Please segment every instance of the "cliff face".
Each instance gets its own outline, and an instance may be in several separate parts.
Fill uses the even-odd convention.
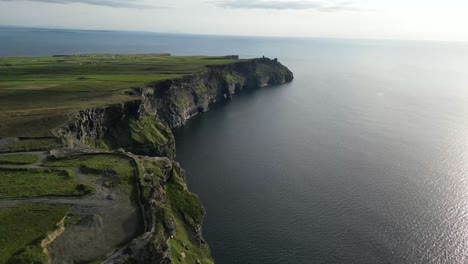
[[[74,114],[68,124],[53,131],[69,147],[88,147],[104,149],[113,149],[122,148],[129,152],[151,156],[168,157],[166,158],[154,158],[135,156],[139,162],[144,178],[138,179],[141,199],[144,203],[145,233],[111,255],[105,263],[213,263],[207,246],[201,235],[201,227],[204,211],[197,197],[186,189],[184,174],[177,163],[170,160],[175,157],[175,141],[170,129],[184,125],[189,118],[208,110],[211,104],[231,98],[233,94],[246,90],[293,81],[293,73],[276,60],[264,58],[238,62],[226,65],[210,66],[197,73],[176,79],[156,82],[134,90],[140,99],[110,106],[82,110]]]
[[[157,156],[165,156],[173,158],[175,155],[175,140],[169,128],[159,120],[157,116],[141,113],[142,99],[98,108],[81,110],[73,116],[71,122],[67,125],[56,130],[55,133],[64,141],[64,145],[71,147],[90,147],[108,150],[123,148],[130,152],[138,154],[145,154]]]
[[[261,58],[224,65],[208,66],[200,72],[180,78],[152,83],[145,87],[136,89],[135,93],[141,95],[141,99],[116,105],[84,110],[77,112],[70,124],[57,130],[56,134],[65,139],[70,146],[85,145],[106,149],[122,148],[133,153],[157,156],[175,157],[175,142],[170,129],[176,127],[184,125],[188,119],[200,113],[208,110],[210,105],[218,101],[229,100],[234,94],[244,90],[285,83],[293,80],[293,73],[276,60]]]
[[[293,80],[293,75],[291,71],[275,60],[265,58],[247,61],[243,61],[227,65],[213,66],[208,67],[201,72],[196,74],[177,79],[154,83],[140,90],[143,97],[144,108],[151,114],[154,110],[161,120],[162,120],[171,128],[184,125],[187,120],[197,114],[208,110],[210,105],[216,102],[230,99],[233,94],[246,90],[265,86],[285,83]]]
[[[212,264],[209,247],[204,240],[201,233],[201,224],[204,214],[204,210],[196,195],[189,192],[186,186],[184,173],[178,163],[166,158],[134,156],[135,160],[138,164],[142,173],[139,179],[140,197],[145,225],[145,232],[126,245],[109,256],[104,262],[109,264],[122,263],[189,263]]]

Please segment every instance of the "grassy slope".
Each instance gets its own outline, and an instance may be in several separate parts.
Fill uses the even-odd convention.
[[[171,239],[170,243],[173,263],[177,264],[180,263],[196,263],[197,260],[200,260],[202,264],[210,264],[214,263],[210,256],[210,251],[207,245],[202,244],[194,239],[193,234],[188,233],[194,231],[188,231],[192,228],[187,224],[186,219],[182,216],[180,212],[186,212],[182,211],[177,211],[181,209],[178,209],[174,204],[175,201],[173,200],[174,196],[173,195],[171,199],[172,207],[169,211],[173,216],[175,223],[175,230],[173,239]],[[203,210],[197,198],[195,206],[195,210]],[[181,194],[183,198],[181,199],[186,199],[190,196],[193,194],[185,194],[188,196],[185,197]],[[181,258],[181,253],[185,254],[185,259]]]
[[[160,55],[122,55],[97,54],[93,55],[86,55],[34,58],[0,58],[0,118],[2,122],[0,126],[0,137],[9,136],[49,136],[51,129],[66,121],[66,113],[74,110],[111,104],[134,99],[129,95],[124,95],[122,91],[130,88],[143,86],[147,83],[165,79],[175,78],[199,71],[203,66],[210,65],[231,63],[237,61],[220,57],[204,57],[200,56],[184,57],[176,57]]]
[[[12,154],[8,155],[0,155],[0,164],[3,165],[25,165],[34,163],[38,161],[38,159],[37,155],[29,154]]]
[[[109,187],[116,187],[118,186],[128,193],[132,197],[136,197],[134,187],[135,182],[134,173],[135,173],[130,159],[117,155],[101,155],[82,155],[70,158],[46,161],[45,165],[51,167],[79,168],[83,173],[92,174],[108,175],[105,180],[106,180],[105,184]]]
[[[205,213],[197,196],[191,193],[187,190],[183,180],[175,168],[172,172],[172,176],[168,182],[166,190],[169,202],[172,207],[168,210],[173,215],[176,225],[174,236],[170,243],[173,263],[196,263],[197,260],[200,260],[202,264],[212,264],[213,262],[210,256],[209,248],[194,239],[193,235],[188,232],[196,225],[201,225]],[[185,259],[181,258],[181,253],[185,254]]]
[[[34,139],[36,138],[29,139],[13,140],[8,143],[0,144],[0,153],[15,152],[33,151],[48,150],[55,148],[61,147],[59,139],[50,137],[52,138],[42,138]],[[8,129],[15,130],[19,128],[28,129],[28,128],[20,126],[13,126]],[[30,128],[33,129],[35,128]]]
[[[201,70],[202,66],[235,62],[238,60],[210,57],[175,57],[156,55],[84,55],[78,56],[35,58],[0,58],[0,132],[0,137],[13,136],[34,137],[51,136],[50,130],[66,121],[67,114],[75,110],[112,104],[135,99],[131,96],[122,93],[130,88],[143,86],[147,83],[165,79],[175,78]],[[164,210],[174,218],[177,230],[171,245],[177,263],[180,253],[184,251],[191,262],[200,259],[204,263],[212,263],[207,245],[201,247],[189,231],[193,225],[201,222],[204,212],[197,198],[186,190],[183,181],[176,175],[177,180],[169,182],[167,190],[170,205]],[[108,183],[122,188],[134,198],[134,172],[129,160],[118,156],[104,155],[96,156],[90,155],[46,162],[46,166],[54,167],[77,168],[88,173],[104,173],[114,175]],[[138,123],[132,123],[133,129],[132,137],[138,141],[148,141],[158,143],[167,143],[169,138],[162,134],[146,133],[155,128],[151,120],[143,120]],[[12,208],[12,212],[1,209],[0,214],[0,222],[11,223],[11,219],[16,213],[20,218],[33,210],[35,215],[41,215],[30,207]],[[53,190],[58,188],[48,186],[50,178],[56,177],[55,182],[60,182],[57,172],[49,171],[50,175],[42,182],[34,181],[37,186]],[[13,181],[12,186],[28,187],[29,182],[18,182],[32,175],[20,175],[16,178],[9,175],[4,178]],[[0,252],[0,263],[13,253],[13,248],[6,252]],[[34,196],[35,190],[23,195],[20,190],[12,190],[13,194],[24,196]],[[41,227],[25,221],[24,230]],[[14,234],[8,233],[0,227],[0,236],[11,238]],[[38,248],[32,247],[26,253],[35,254]],[[51,212],[44,221],[55,215],[62,215]],[[25,149],[36,149],[36,145],[23,147]],[[14,173],[31,174],[31,170]],[[0,183],[0,193],[6,193]],[[42,206],[37,206],[40,213]],[[47,208],[43,211],[52,210],[52,208]],[[10,184],[2,186],[6,188]],[[0,243],[6,242],[0,239]]]
[[[126,192],[132,197],[136,198],[134,170],[130,159],[119,155],[81,155],[68,158],[48,160],[44,165],[50,168],[38,169],[0,169],[0,199],[23,198],[31,198],[40,196],[61,195],[80,195],[92,191],[91,187],[77,184],[72,169],[78,169],[82,172],[91,175],[102,175],[107,187],[119,188]],[[58,205],[29,204],[8,208],[0,208],[0,264],[46,263],[47,259],[39,245],[41,240],[48,232],[53,230],[55,225],[63,218],[68,210],[69,206]],[[74,219],[66,219],[65,225],[69,224]]]
[[[58,222],[64,217],[68,210],[68,206],[60,205],[42,205],[37,204],[33,205],[24,205],[0,210],[0,244],[0,264],[9,263],[21,264],[22,263],[32,263],[36,260],[44,260],[45,256],[43,255],[42,250],[39,246],[40,241],[48,232],[52,231]],[[15,255],[14,259],[10,259]]]
[[[133,140],[140,143],[145,143],[149,142],[158,145],[163,145],[169,143],[169,137],[170,131],[165,131],[167,128],[162,124],[158,120],[155,116],[145,116],[138,120],[132,120],[129,127],[131,134]]]
[[[29,169],[4,169],[0,169],[0,199],[28,198],[48,196],[76,196],[83,195],[92,191],[91,187],[77,184],[74,173],[68,170]]]
[[[166,242],[164,233],[168,222],[174,224],[174,230],[173,237],[170,241],[170,245],[172,257],[172,262],[176,264],[181,263],[195,263],[198,259],[203,264],[213,264],[208,245],[200,243],[193,232],[194,226],[201,224],[204,214],[204,210],[197,196],[188,191],[184,180],[181,176],[179,167],[176,164],[169,173],[172,174],[164,186],[164,188],[157,191],[166,194],[165,198],[160,203],[161,208],[158,212],[156,216],[154,244],[165,244]],[[165,182],[164,177],[163,168],[171,167],[170,163],[174,166],[174,163],[166,161],[162,160],[150,162],[145,159],[139,169],[141,174],[148,173],[156,180],[160,182]],[[144,201],[150,197],[153,185],[141,179],[142,189],[142,200]],[[182,252],[186,256],[184,260],[181,256]]]

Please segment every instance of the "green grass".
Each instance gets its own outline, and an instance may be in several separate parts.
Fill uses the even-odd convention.
[[[0,171],[0,199],[29,198],[49,196],[78,196],[87,194],[93,191],[91,187],[76,183],[76,181],[74,173],[68,170],[31,169],[8,169],[2,168]]]
[[[208,245],[200,243],[194,232],[195,226],[201,223],[204,214],[204,210],[201,205],[197,197],[189,192],[186,188],[185,181],[181,178],[179,166],[169,160],[162,159],[158,160],[146,160],[140,160],[142,166],[140,168],[142,175],[145,170],[156,182],[164,182],[165,174],[166,170],[170,170],[171,176],[164,187],[167,199],[163,199],[157,203],[161,207],[156,212],[156,219],[154,235],[151,241],[155,248],[159,248],[166,243],[167,231],[167,223],[174,223],[174,228],[173,237],[170,241],[171,252],[172,256],[172,263],[195,263],[199,260],[204,264],[210,264],[214,263],[210,256],[210,251]],[[141,179],[142,189],[142,201],[145,202],[150,197],[150,193],[154,191],[150,182]],[[185,259],[181,259],[181,253],[185,254]],[[164,193],[164,190],[157,191]]]
[[[66,121],[67,113],[80,109],[102,106],[131,100],[136,98],[121,92],[136,87],[141,87],[153,82],[167,79],[171,79],[198,72],[205,66],[233,63],[240,60],[223,57],[185,56],[176,57],[156,54],[134,55],[95,54],[93,55],[84,55],[53,57],[29,58],[0,58],[0,118],[2,122],[0,126],[0,137],[11,136],[51,136],[50,130]],[[26,129],[32,126],[36,129]]]
[[[31,204],[29,205],[24,205],[8,208],[0,209],[0,264],[10,264],[42,263],[34,261],[45,261],[46,257],[39,246],[40,242],[48,232],[52,231],[56,225],[66,214],[70,207],[63,205],[47,205]]]
[[[37,139],[31,139],[11,140],[8,142],[0,145],[0,151],[5,153],[10,152],[15,152],[36,151],[49,150],[53,148],[58,148],[62,146],[57,138],[39,138]],[[22,127],[28,129],[35,129],[33,126],[31,127]],[[36,128],[39,129],[41,128]]]
[[[205,212],[197,196],[189,192],[186,188],[184,182],[181,178],[177,168],[174,168],[172,172],[172,176],[166,185],[166,191],[170,206],[169,210],[175,221],[175,230],[174,237],[170,242],[173,262],[176,264],[181,263],[194,263],[198,260],[205,264],[210,264],[214,263],[210,257],[210,251],[207,245],[202,244],[194,238],[194,234],[190,234],[188,230],[192,230],[195,225],[201,225]],[[185,254],[185,259],[181,258],[181,253]]]
[[[142,201],[147,201],[150,197],[153,190],[153,183],[150,181],[145,181],[144,178],[145,172],[151,175],[154,180],[162,182],[164,181],[164,174],[162,170],[166,166],[170,165],[170,161],[166,160],[150,161],[142,159],[135,159],[138,163],[138,168],[140,179],[140,190],[141,194],[140,196]]]
[[[108,154],[102,154],[100,155],[82,155],[61,159],[52,159],[45,162],[45,165],[50,167],[79,168],[84,173],[101,176],[105,176],[104,181],[105,186],[120,188],[128,193],[131,197],[135,197],[135,173],[131,159],[120,155]]]
[[[16,254],[11,258],[8,260],[8,264],[31,264],[29,263],[38,264],[44,264],[48,262],[48,256],[44,253],[43,248],[39,245],[41,244],[32,244],[34,245],[29,245],[23,248]]]
[[[183,213],[187,221],[192,221],[196,224],[201,224],[204,215],[204,211],[202,207],[198,198],[193,194],[183,189],[181,185],[171,182],[167,183],[167,193],[173,207],[174,211]]]
[[[198,243],[193,241],[186,228],[183,222],[180,218],[176,216],[175,219],[175,229],[174,238],[170,242],[172,258],[174,264],[183,263],[196,263],[197,260],[200,260],[202,264],[213,264],[214,262],[210,257],[210,253],[209,248],[205,245],[200,246]],[[183,261],[180,256],[181,256],[182,251],[186,257]]]
[[[25,165],[35,163],[39,160],[37,155],[29,154],[9,154],[7,155],[0,155],[0,164],[5,165],[5,164],[10,165]]]
[[[156,116],[151,116],[147,115],[149,116],[144,116],[137,120],[130,120],[130,130],[132,139],[139,143],[147,143],[149,142],[158,145],[163,145],[168,143],[171,136],[171,131],[158,120]]]

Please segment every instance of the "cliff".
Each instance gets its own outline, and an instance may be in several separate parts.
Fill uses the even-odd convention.
[[[56,130],[55,134],[66,140],[66,144],[70,146],[84,145],[104,149],[110,149],[123,148],[132,153],[145,155],[175,157],[175,141],[170,129],[176,127],[184,125],[188,119],[200,113],[208,110],[211,104],[225,100],[229,100],[234,94],[245,90],[285,83],[293,80],[293,73],[275,59],[260,58],[223,65],[209,66],[197,73],[180,78],[151,83],[144,87],[135,89],[132,93],[139,95],[141,99],[104,107],[82,110],[73,115],[69,124]]]
[[[230,99],[234,94],[250,89],[289,82],[293,80],[292,72],[276,60],[261,58],[222,65],[208,66],[196,73],[175,79],[155,82],[129,92],[140,97],[128,102],[78,111],[71,116],[69,122],[54,131],[64,145],[73,148],[95,148],[108,150],[120,148],[135,154],[162,157],[154,158],[134,156],[139,163],[142,177],[138,180],[146,228],[143,234],[110,256],[105,263],[179,263],[189,261],[195,263],[212,263],[208,247],[201,236],[201,227],[204,211],[197,197],[189,192],[185,184],[184,174],[177,163],[171,160],[175,157],[175,141],[171,129],[185,124],[189,118],[207,110],[214,103]]]
[[[161,120],[171,128],[184,125],[187,120],[201,112],[207,111],[210,105],[217,102],[230,99],[234,94],[244,90],[289,82],[293,80],[293,75],[291,71],[275,60],[271,60],[266,58],[262,58],[225,65],[211,66],[196,74],[177,79],[153,83],[139,90],[143,97],[144,109],[151,113],[155,112]]]
[[[64,145],[70,147],[81,147],[85,146],[107,150],[123,148],[130,152],[138,154],[145,154],[155,156],[160,156],[175,157],[175,143],[174,138],[170,129],[167,125],[163,124],[157,116],[148,114],[142,112],[143,99],[91,109],[85,109],[73,114],[68,124],[57,129],[54,133],[62,139]]]
[[[204,214],[204,210],[197,196],[189,192],[186,186],[184,173],[178,163],[166,158],[133,156],[140,169],[140,175],[138,182],[145,226],[143,234],[109,256],[104,262],[109,264],[122,263],[204,263],[209,264],[213,263],[208,246],[201,235],[201,225]]]

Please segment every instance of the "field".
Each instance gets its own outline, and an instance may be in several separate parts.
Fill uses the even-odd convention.
[[[93,243],[85,239],[80,247],[66,246],[82,240],[76,238],[86,238],[86,232],[95,236],[96,230],[104,232],[106,238],[115,236],[117,242],[122,243],[133,237],[143,225],[138,200],[142,196],[149,196],[155,191],[153,182],[142,180],[143,189],[137,192],[137,179],[147,174],[162,182],[172,165],[165,160],[156,161],[143,169],[134,157],[117,154],[79,154],[57,159],[40,152],[20,153],[26,151],[39,151],[61,147],[61,141],[50,132],[67,121],[70,113],[82,109],[97,107],[139,99],[132,90],[162,80],[177,78],[200,71],[207,65],[229,64],[239,61],[236,57],[206,57],[202,56],[180,57],[153,54],[132,55],[95,54],[91,55],[65,55],[37,58],[0,58],[0,152],[9,152],[9,155],[0,155],[0,236],[0,263],[47,263],[47,256],[40,244],[44,237],[56,228],[58,223],[69,213],[64,223],[67,227],[57,240],[63,248],[49,247],[57,252],[76,253],[76,248],[81,248],[75,257],[90,253],[83,245],[88,246],[103,256],[115,248],[100,248],[104,243],[97,239]],[[202,222],[204,211],[197,197],[187,191],[184,180],[179,171],[173,170],[173,176],[164,189],[155,190],[162,193],[164,208],[158,213],[165,217],[157,220],[157,232],[165,232],[165,220],[172,221],[177,230],[170,243],[175,263],[192,262],[212,263],[208,247],[200,242],[193,232]],[[171,133],[154,117],[145,117],[138,120],[130,120],[129,129],[132,140],[139,143],[151,142],[160,146],[174,141]],[[73,228],[81,221],[91,221],[86,230],[83,226]],[[125,234],[121,232],[122,225],[129,229]]]
[[[0,153],[22,152],[27,151],[38,151],[47,150],[60,147],[60,141],[56,138],[51,137],[49,138],[31,138],[25,139],[5,138],[1,140],[0,145]],[[19,127],[12,127],[8,128],[12,130],[17,130],[18,128],[23,129],[29,129],[23,126]],[[30,128],[33,129],[35,128]]]
[[[92,191],[91,187],[86,186],[77,183],[74,172],[67,170],[32,169],[28,168],[12,169],[0,168],[0,200],[3,199],[29,198],[49,196],[78,196],[86,194]]]
[[[181,57],[154,54],[138,55],[124,55],[97,54],[93,55],[60,56],[36,58],[0,58],[0,121],[0,137],[13,136],[33,137],[50,136],[50,130],[66,121],[68,113],[74,110],[100,106],[132,100],[133,96],[123,93],[126,90],[160,80],[176,78],[199,71],[205,66],[210,65],[233,63],[239,60],[222,57],[205,57],[201,56]]]
[[[38,155],[28,154],[10,154],[8,155],[0,155],[0,165],[25,165],[35,163],[39,160],[37,156]]]
[[[130,159],[122,156],[114,155],[106,155],[102,154],[100,155],[82,155],[74,157],[56,160],[51,160],[46,162],[45,165],[51,167],[62,167],[79,169],[81,173],[92,175],[106,175],[104,183],[107,187],[119,187],[134,199],[135,197],[134,191],[135,179],[135,171]]]
[[[33,205],[27,204],[0,210],[0,244],[0,264],[9,263],[21,264],[32,263],[43,263],[38,261],[45,261],[46,257],[43,253],[39,244],[41,239],[49,232],[53,230],[58,223],[66,214],[69,207],[64,205],[45,205],[35,204]]]
[[[92,242],[85,239],[80,241],[82,247],[84,242],[91,247],[104,243],[102,239],[115,238],[117,242],[113,241],[105,241],[107,247],[99,247],[91,249],[81,248],[82,252],[86,250],[98,255],[105,254],[114,249],[114,243],[122,243],[133,237],[141,224],[140,215],[134,213],[137,207],[136,176],[137,171],[132,158],[117,154],[97,154],[93,155],[77,155],[59,159],[49,157],[37,165],[16,165],[10,164],[0,166],[0,224],[0,264],[47,263],[48,257],[44,252],[41,242],[47,234],[54,230],[56,225],[69,212],[68,217],[63,221],[66,228],[60,236],[65,236],[60,243],[65,246],[52,252],[76,252],[75,244],[69,240],[79,239],[78,235],[88,236],[91,234],[100,238]],[[40,155],[20,154],[0,155],[0,158],[16,161],[23,161],[29,158],[28,162],[38,159]],[[86,228],[75,226],[84,221],[89,221],[91,215],[102,225],[91,225]],[[128,233],[122,234],[120,230],[123,225],[128,229]],[[104,234],[95,235],[96,229]]]

